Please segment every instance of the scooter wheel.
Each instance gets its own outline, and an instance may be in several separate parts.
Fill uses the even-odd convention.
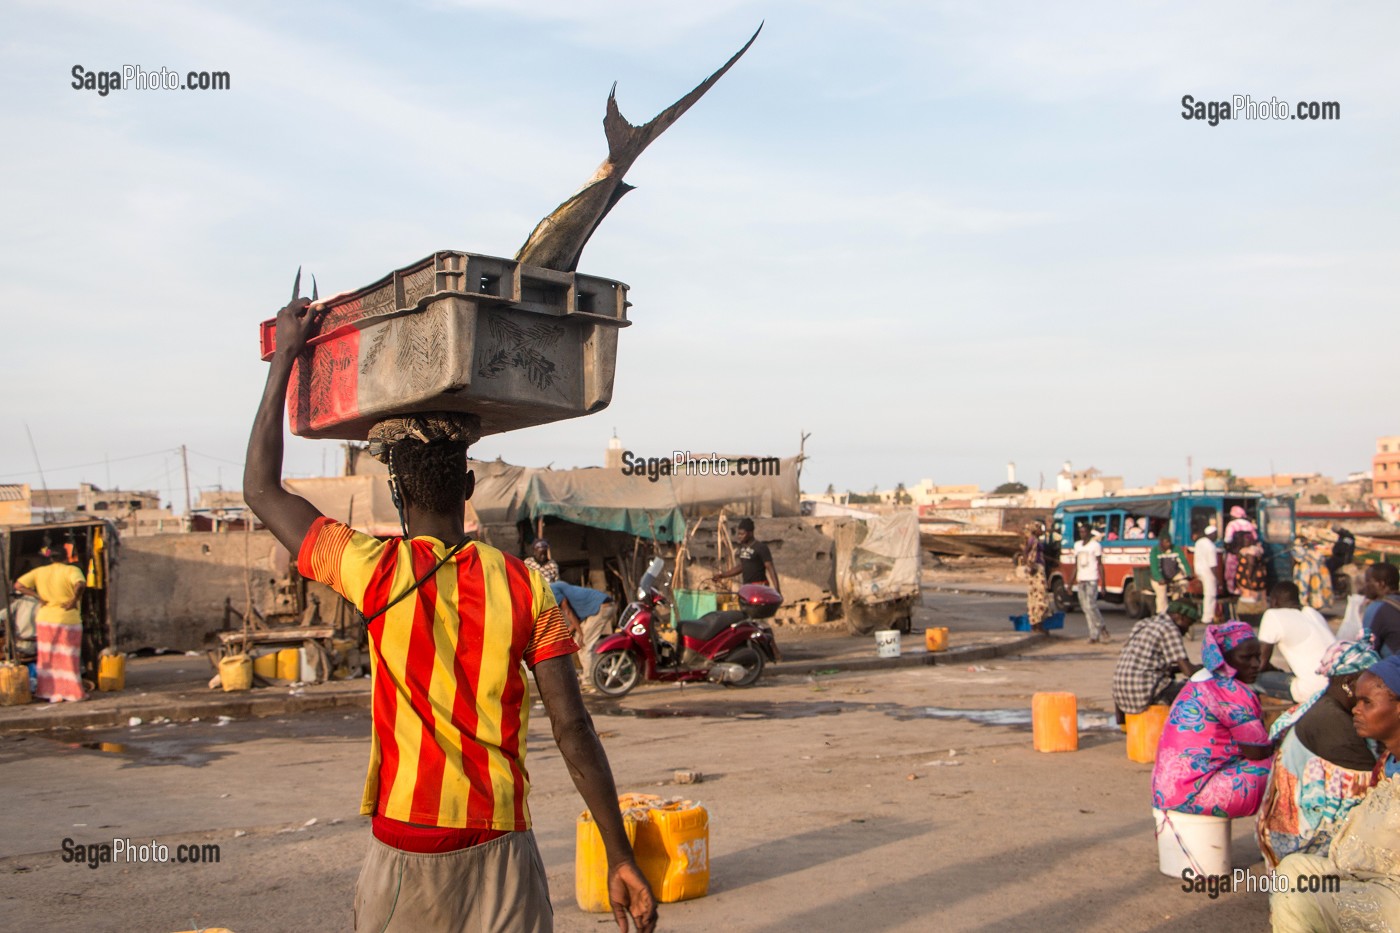
[[[609,651],[598,657],[594,662],[592,675],[593,685],[603,694],[610,697],[622,697],[636,687],[642,681],[642,669],[635,655],[629,651]]]
[[[751,686],[758,681],[764,671],[765,659],[762,652],[750,646],[744,646],[736,649],[719,660],[739,665],[745,669],[745,674],[740,680],[732,682],[725,682],[726,686],[744,687]]]

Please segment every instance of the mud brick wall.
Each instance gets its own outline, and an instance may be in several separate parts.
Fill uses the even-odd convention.
[[[126,650],[160,647],[181,650],[201,650],[224,626],[226,600],[230,600],[240,622],[250,586],[253,606],[263,614],[291,609],[288,554],[267,531],[254,532],[166,534],[122,538],[119,558],[116,615],[119,648]],[[333,610],[334,594],[322,593],[322,614]]]

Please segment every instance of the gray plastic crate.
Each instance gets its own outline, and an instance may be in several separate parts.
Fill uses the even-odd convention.
[[[457,411],[478,416],[484,436],[600,412],[610,403],[614,379],[618,329],[629,325],[627,285],[614,280],[523,265],[512,260],[454,251],[440,251],[357,291],[336,298],[294,370],[287,396],[292,432],[303,437],[363,440],[373,423],[396,414],[424,411]],[[261,328],[262,358],[270,360],[275,344],[275,322],[267,321]]]

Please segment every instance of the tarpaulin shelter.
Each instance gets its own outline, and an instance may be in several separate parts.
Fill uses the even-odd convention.
[[[727,475],[690,475],[679,473],[657,475],[655,481],[645,475],[629,475],[615,467],[552,470],[521,467],[498,461],[469,461],[476,478],[476,490],[471,500],[483,524],[531,523],[540,518],[552,518],[658,541],[675,543],[683,540],[687,521],[726,510],[732,513],[779,517],[800,515],[797,457],[772,459],[762,469],[771,475],[742,475],[733,465]],[[731,463],[754,462],[755,458],[730,458]]]
[[[845,606],[848,628],[855,634],[865,634],[883,625],[893,625],[907,632],[912,609],[920,594],[920,537],[917,514],[910,509],[872,516],[869,520],[843,523],[834,532],[838,594]]]
[[[564,471],[536,471],[528,480],[519,517],[528,520],[553,517],[588,526],[621,532],[656,541],[678,543],[685,538],[685,520],[668,476],[653,483],[641,478],[623,475],[617,470],[596,468]]]

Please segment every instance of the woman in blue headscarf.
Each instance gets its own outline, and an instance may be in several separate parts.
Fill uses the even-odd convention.
[[[1327,857],[1299,852],[1286,856],[1279,864],[1275,874],[1286,879],[1287,893],[1273,893],[1270,901],[1272,930],[1287,933],[1328,930],[1400,930],[1400,834],[1395,827],[1400,824],[1400,715],[1400,656],[1391,656],[1370,667],[1356,682],[1352,719],[1357,735],[1379,742],[1385,752],[1382,780],[1354,807],[1332,841]],[[1335,888],[1323,893],[1311,893],[1319,877],[1336,878]],[[1286,882],[1279,879],[1276,886],[1282,891]]]
[[[1192,677],[1172,705],[1159,744],[1153,775],[1153,806],[1157,809],[1228,818],[1250,816],[1257,811],[1268,780],[1273,745],[1263,724],[1260,700],[1250,687],[1261,669],[1260,645],[1253,629],[1243,622],[1235,621],[1206,627],[1203,643],[1203,670]]]
[[[1356,681],[1381,658],[1363,642],[1339,642],[1329,648],[1316,672],[1330,677],[1327,687],[1276,720],[1269,735],[1280,743],[1256,826],[1260,848],[1271,869],[1293,851],[1326,855],[1333,837],[1349,813],[1371,790],[1377,756],[1365,740],[1357,735],[1352,723]]]

